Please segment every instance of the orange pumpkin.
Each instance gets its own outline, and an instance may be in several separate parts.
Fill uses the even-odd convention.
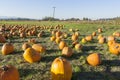
[[[105,43],[106,39],[103,37],[101,37],[98,42],[101,44]]]
[[[72,67],[70,63],[71,62],[69,62],[64,58],[58,57],[60,58],[57,58],[52,62],[51,69],[52,80],[71,80],[72,76]]]
[[[59,44],[59,49],[61,50],[68,45],[63,41],[62,40]]]
[[[74,34],[73,34],[71,38],[73,40],[71,41],[76,41],[78,38],[78,36]]]
[[[104,36],[101,34],[99,34],[97,38],[98,40],[102,37]]]
[[[108,41],[107,45],[108,43],[108,46],[114,45],[113,44],[117,42],[114,41]]]
[[[117,55],[120,54],[120,44],[116,43],[112,44],[110,47],[109,45],[109,49],[110,53]]]
[[[34,63],[35,62],[40,61],[41,57],[41,55],[36,51],[32,48],[27,48],[24,53],[23,56],[26,61],[30,63]]]
[[[31,47],[28,43],[24,43],[22,46],[22,50],[24,50],[24,52],[27,48]]]
[[[92,36],[96,36],[96,32],[94,32],[93,31]]]
[[[78,43],[78,44],[75,45],[75,49],[77,50],[81,50],[82,49],[82,45]]]
[[[1,35],[3,34],[0,34],[0,35],[0,43],[5,43],[6,41],[5,37]]]
[[[54,36],[50,37],[51,42],[52,41],[55,41],[56,37]]]
[[[55,41],[58,45],[59,44],[61,40],[60,36],[59,38],[58,36]]]
[[[93,53],[91,54],[87,57],[87,61],[90,65],[95,66],[99,65],[101,63],[101,59],[99,54],[97,53]]]
[[[85,37],[86,41],[92,41],[93,38],[92,35],[87,36]]]
[[[69,47],[64,47],[62,51],[62,55],[69,57],[72,56],[73,52],[73,50]]]
[[[18,71],[14,66],[10,65],[7,65],[0,68],[0,80],[20,80],[19,72]]]
[[[34,44],[33,43],[32,48],[36,50],[37,52],[42,53],[46,51],[46,48],[42,45],[38,44]]]
[[[61,31],[57,31],[56,33],[56,37],[60,37],[62,34],[62,32]]]
[[[98,33],[101,33],[102,32],[102,28],[99,28],[98,31]]]
[[[13,44],[9,43],[5,43],[2,47],[2,54],[5,55],[12,53],[14,51],[14,47]]]
[[[113,36],[108,36],[107,40],[110,41],[114,41],[115,39],[115,37]]]

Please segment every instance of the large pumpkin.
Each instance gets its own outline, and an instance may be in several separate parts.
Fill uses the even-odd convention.
[[[42,53],[46,51],[46,49],[43,45],[37,44],[33,44],[32,47],[34,49],[40,53]]]
[[[61,49],[61,50],[66,46],[68,45],[63,41],[62,40],[59,44],[59,49]]]
[[[87,57],[87,61],[90,65],[95,66],[99,65],[101,63],[101,59],[99,54],[97,53],[93,53],[91,54]]]
[[[73,52],[72,48],[68,47],[64,47],[62,51],[62,55],[69,57],[72,56]]]
[[[32,48],[27,48],[24,53],[23,56],[26,61],[30,63],[31,63],[35,62],[40,61],[41,57],[41,55],[36,51]]]
[[[5,43],[2,47],[2,51],[1,49],[3,55],[6,55],[12,53],[14,51],[14,47],[13,44],[9,43]]]
[[[0,68],[0,80],[20,80],[19,74],[18,70],[13,66],[11,65],[7,65],[5,66],[4,66]]]
[[[72,67],[68,61],[66,59],[59,57],[60,58],[56,58],[53,62],[51,66],[51,70],[52,80],[71,80],[72,74]]]

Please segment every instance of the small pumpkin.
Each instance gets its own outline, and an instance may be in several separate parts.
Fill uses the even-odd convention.
[[[75,49],[77,50],[81,50],[82,49],[82,45],[78,43],[78,44],[75,45]]]
[[[56,37],[54,36],[50,37],[51,42],[52,41],[55,41]]]
[[[2,50],[1,50],[3,55],[6,55],[12,53],[14,51],[14,47],[12,43],[6,43],[2,46]]]
[[[78,38],[78,36],[74,34],[73,34],[71,38],[73,40],[71,41],[76,41]]]
[[[56,58],[52,63],[51,68],[51,72],[52,80],[71,80],[72,76],[72,67],[69,61],[68,62],[65,58],[59,57],[60,58]]]
[[[95,66],[99,65],[101,63],[101,59],[99,54],[97,53],[93,53],[91,54],[87,57],[87,61],[90,65]]]
[[[59,44],[61,40],[60,36],[59,38],[58,36],[55,41],[58,45]]]
[[[106,39],[103,37],[101,37],[98,42],[98,43],[102,44],[105,43]]]
[[[2,67],[0,67],[0,80],[20,80],[19,72],[18,71],[14,66],[10,65],[6,65]]]
[[[69,57],[72,56],[73,52],[72,48],[68,47],[64,47],[62,51],[62,55],[67,56],[65,57]]]
[[[24,58],[27,62],[32,63],[37,62],[41,60],[41,55],[36,51],[32,48],[27,48],[24,52],[23,56]]]
[[[102,32],[102,28],[98,28],[98,33],[101,33]]]
[[[92,35],[89,35],[84,38],[88,41],[92,41],[93,38]]]
[[[59,44],[59,49],[61,50],[66,46],[68,45],[63,41],[62,40]]]
[[[96,32],[94,32],[93,31],[92,36],[96,36]]]
[[[81,41],[83,44],[87,43],[87,40],[84,38],[83,37]]]
[[[24,50],[24,52],[27,48],[31,47],[28,43],[24,43],[22,46],[22,50]]]
[[[5,37],[1,35],[3,34],[0,34],[0,35],[0,43],[5,43],[6,41]]]
[[[36,50],[37,52],[42,53],[46,51],[46,48],[42,45],[38,44],[34,44],[33,43],[32,48]]]

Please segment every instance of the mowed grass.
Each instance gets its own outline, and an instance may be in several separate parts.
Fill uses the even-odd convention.
[[[68,45],[69,46],[71,47],[72,46],[71,35],[74,33],[69,31],[70,27],[71,28],[74,30],[78,29],[80,34],[78,41],[83,45],[83,49],[79,51],[76,51],[73,47],[74,53],[70,58],[64,57],[71,63],[73,72],[72,80],[115,80],[119,80],[120,78],[119,76],[120,72],[120,56],[118,55],[119,56],[110,53],[108,47],[107,43],[101,44],[98,43],[97,36],[94,37],[94,40],[85,44],[83,44],[81,43],[81,39],[87,35],[91,35],[93,31],[94,32],[97,31],[98,28],[102,28],[103,30],[103,32],[101,33],[97,33],[97,35],[101,34],[105,36],[107,39],[107,36],[112,35],[113,32],[118,31],[120,32],[120,25],[114,23],[108,22],[101,23],[101,22],[72,22],[55,21],[57,22],[51,21],[1,21],[0,24],[1,25],[5,24],[10,25],[20,25],[35,26],[35,25],[40,26],[49,26],[53,25],[54,26],[59,24],[60,25],[64,25],[64,28],[60,30],[69,34],[69,36],[65,39],[64,39]],[[0,66],[8,64],[14,65],[19,71],[21,80],[51,80],[50,68],[52,63],[54,59],[62,55],[62,51],[58,49],[58,44],[55,43],[50,41],[51,33],[48,29],[44,29],[45,33],[43,37],[39,38],[36,36],[29,36],[25,38],[21,38],[18,36],[14,36],[11,38],[7,39],[8,43],[10,40],[13,44],[15,48],[15,52],[14,50],[13,54],[7,55],[5,56],[0,53]],[[47,50],[45,53],[41,54],[42,55],[42,59],[38,62],[36,62],[32,64],[29,63],[24,60],[23,55],[24,51],[22,49],[22,44],[30,39],[35,37],[36,43],[46,46]],[[92,52],[96,52],[100,54],[102,61],[100,65],[95,67],[91,66],[87,63],[86,58],[90,53],[94,53]],[[118,37],[117,36],[117,41],[120,42],[120,38]],[[3,43],[0,43],[0,48],[2,47]],[[39,32],[42,31],[44,30],[39,30]]]

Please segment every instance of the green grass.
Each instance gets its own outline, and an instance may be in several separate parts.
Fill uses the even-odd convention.
[[[4,56],[3,56],[0,51],[0,65],[9,64],[14,65],[19,71],[21,80],[49,80],[51,79],[50,68],[53,60],[57,57],[61,56],[61,50],[59,50],[58,46],[55,42],[51,42],[50,39],[51,33],[47,30],[45,30],[45,36],[39,38],[36,36],[32,36],[25,38],[20,38],[19,36],[15,36],[12,38],[6,40],[9,41],[9,40],[14,44],[15,50],[12,54]],[[86,43],[87,44],[81,44],[83,45],[83,49],[80,51],[76,51],[73,47],[74,53],[71,57],[67,58],[66,59],[71,62],[73,73],[72,80],[114,80],[119,80],[120,66],[120,57],[119,55],[117,56],[110,53],[108,49],[107,43],[103,44],[99,44],[97,40],[97,35],[95,38],[94,36],[94,41]],[[115,23],[110,24],[110,22],[103,22],[105,23],[97,22],[62,22],[55,21],[57,22],[51,21],[53,22],[47,21],[48,22],[44,21],[2,21],[1,20],[0,25],[4,24],[9,25],[28,25],[28,28],[30,25],[30,27],[35,25],[40,26],[48,26],[52,25],[54,26],[58,24],[61,24],[65,26],[62,30],[63,31],[69,34],[68,38],[66,39],[64,39],[69,46],[71,46],[72,43],[71,38],[72,32],[67,31],[71,28],[75,30],[75,29],[79,29],[80,34],[79,39],[79,43],[84,36],[89,35],[96,31],[96,33],[98,28],[102,28],[103,30],[102,34],[107,38],[107,36],[112,35],[113,32],[118,31],[120,32],[120,25],[114,24]],[[22,44],[30,39],[31,38],[35,38],[37,43],[46,46],[47,50],[46,52],[42,54],[42,58],[41,61],[31,64],[25,61],[22,55],[23,55],[24,51],[22,49]],[[100,65],[95,67],[90,66],[86,61],[86,57],[91,53],[92,53],[95,52],[100,53],[102,61]],[[2,47],[3,43],[0,43],[0,48]],[[120,40],[120,38],[117,38],[118,43]],[[39,33],[42,30],[38,30]]]

